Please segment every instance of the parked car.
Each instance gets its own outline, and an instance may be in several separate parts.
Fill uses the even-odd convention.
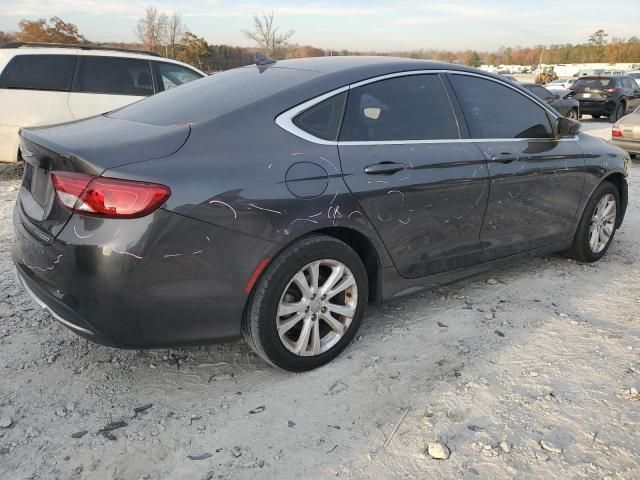
[[[611,124],[640,105],[640,88],[631,78],[624,76],[589,76],[578,78],[571,88],[573,98],[580,102],[580,114],[588,114],[595,118],[602,116],[608,116]]]
[[[162,347],[236,340],[242,336],[263,359],[281,368],[299,372],[323,365],[340,353],[356,335],[367,306],[525,258],[559,251],[586,263],[603,257],[623,219],[627,203],[628,154],[600,139],[579,133],[580,123],[564,118],[527,90],[499,76],[458,65],[387,57],[325,57],[274,62],[270,60],[217,74],[92,119],[51,127],[22,129],[21,144],[26,169],[14,213],[15,237],[12,254],[21,282],[37,302],[73,331],[91,340],[120,347]]]
[[[503,73],[499,74],[504,78],[507,79],[512,82],[517,83],[518,83],[518,81],[514,76],[507,74],[501,74]]]
[[[632,71],[625,73],[625,76],[632,78],[638,85],[639,87],[640,85],[640,71]]]
[[[625,150],[630,153],[632,158],[636,157],[640,152],[640,106],[630,114],[620,119],[612,128],[612,138],[611,142],[615,145]]]
[[[603,75],[604,71],[604,69],[582,69],[584,70],[580,70],[577,74],[574,74],[574,77],[593,76],[599,76]]]
[[[555,80],[549,83],[545,86],[548,90],[557,91],[564,91],[569,90],[570,86],[575,82],[575,79],[561,79]]]
[[[3,45],[0,49],[0,139],[0,162],[15,162],[19,159],[18,142],[18,132],[20,128],[66,122],[92,116],[116,109],[156,93],[202,77],[204,73],[188,65],[152,54],[120,49],[98,47],[16,42]]]
[[[579,118],[579,102],[576,100],[563,95],[559,95],[550,91],[543,86],[532,83],[523,84],[523,86],[532,93],[543,100],[559,112],[562,116],[576,120]]]

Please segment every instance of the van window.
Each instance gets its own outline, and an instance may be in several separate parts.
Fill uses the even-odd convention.
[[[16,55],[5,67],[0,78],[0,88],[58,91],[69,91],[73,74],[76,59],[76,55],[32,55]]]
[[[194,71],[178,65],[169,63],[160,62],[156,62],[158,66],[158,70],[160,79],[160,86],[161,90],[167,90],[200,78],[203,76]]]
[[[153,95],[154,91],[150,65],[150,61],[127,58],[96,56],[80,56],[78,70],[74,81],[72,90],[76,92],[144,96]]]

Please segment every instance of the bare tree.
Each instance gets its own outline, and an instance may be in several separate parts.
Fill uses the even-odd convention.
[[[185,27],[183,23],[181,14],[176,12],[168,20],[166,30],[167,56],[176,59],[176,47],[185,32]]]
[[[253,20],[254,22],[252,30],[243,30],[244,35],[257,43],[259,47],[265,49],[267,53],[271,55],[279,53],[286,47],[290,38],[294,35],[295,31],[291,30],[284,32],[280,32],[280,29],[274,25],[274,12],[268,14],[264,13],[260,16],[254,15]]]
[[[147,49],[159,52],[162,46],[168,23],[168,19],[165,13],[159,12],[156,7],[147,7],[144,17],[139,20],[135,30],[137,36]]]

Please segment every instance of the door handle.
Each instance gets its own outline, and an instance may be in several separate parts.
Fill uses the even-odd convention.
[[[403,170],[406,168],[406,165],[401,163],[385,162],[381,162],[381,163],[369,165],[364,170],[365,174],[376,175],[393,174]]]
[[[519,158],[515,155],[510,153],[501,153],[493,156],[491,158],[492,161],[507,164],[511,163]]]

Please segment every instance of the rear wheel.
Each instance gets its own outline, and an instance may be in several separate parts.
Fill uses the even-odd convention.
[[[572,109],[566,114],[567,118],[574,120],[578,120],[579,117],[577,109]]]
[[[368,283],[366,271],[358,255],[345,243],[332,237],[318,235],[306,238],[287,248],[268,266],[251,295],[242,325],[243,335],[255,352],[265,360],[273,365],[289,371],[307,371],[325,364],[337,356],[353,339],[361,323],[368,294]]]
[[[615,234],[620,207],[620,198],[618,190],[612,183],[606,181],[599,185],[596,189],[587,203],[574,238],[574,243],[565,254],[570,257],[583,262],[594,262],[600,259],[607,252]]]
[[[618,120],[624,115],[625,109],[625,105],[624,103],[620,103],[615,109],[613,113],[610,115],[609,120],[610,123],[614,123]]]

